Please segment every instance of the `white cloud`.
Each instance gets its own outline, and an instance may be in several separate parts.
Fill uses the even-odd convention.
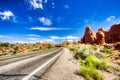
[[[69,9],[70,6],[68,5],[64,5],[65,9]]]
[[[27,38],[30,43],[41,42],[49,42],[53,43],[55,41],[53,39],[45,38],[36,38],[30,37],[32,38]]]
[[[6,36],[0,35],[0,38],[4,38]]]
[[[86,27],[88,25],[92,28],[95,33],[96,31],[97,33],[98,29],[103,28],[107,30],[109,30],[112,25],[120,23],[120,17],[118,17],[112,16],[114,17],[109,17],[102,21],[97,21],[93,19],[92,20],[88,20],[90,21],[82,26]],[[85,34],[82,32],[81,30],[81,34]]]
[[[12,43],[30,43],[27,41],[23,41],[17,40],[19,41],[12,41]]]
[[[67,40],[69,42],[73,42],[75,40],[69,40],[71,39]]]
[[[80,37],[72,36],[66,36],[66,39],[78,39]]]
[[[58,40],[76,40],[80,37],[72,36],[67,36],[63,37],[55,36],[50,36],[51,39]]]
[[[0,38],[13,38],[11,36],[1,35],[0,34]]]
[[[52,8],[55,8],[55,3],[54,2],[50,3],[52,4]]]
[[[43,2],[42,0],[31,0],[30,3],[34,9],[40,8],[38,9],[43,9],[42,1]]]
[[[113,20],[114,18],[115,20],[115,16],[111,16],[107,18],[106,21],[107,22],[109,22]]]
[[[50,38],[55,40],[60,39],[65,39],[65,37],[61,37],[55,36],[50,36]]]
[[[32,38],[34,37],[30,38],[26,38],[29,40],[34,41],[36,40],[37,42],[38,38]]]
[[[43,25],[49,26],[53,24],[52,23],[50,19],[44,17],[40,17],[42,18],[39,18],[39,21],[43,23]]]
[[[49,0],[44,0],[45,3],[49,2],[47,1]]]
[[[59,30],[69,30],[71,28],[60,28],[48,27],[33,27],[29,29],[32,30],[37,30],[42,31],[46,31]]]
[[[40,35],[33,34],[29,34],[26,36],[33,37],[40,37]]]
[[[66,36],[62,37],[56,36],[50,36],[50,38],[56,41],[57,42],[58,41],[62,41],[60,40],[64,41],[68,41],[71,42],[76,41],[80,38],[76,36]]]
[[[5,12],[0,12],[0,18],[3,20],[9,20],[11,16],[13,19],[14,20],[15,20],[14,15],[11,11],[3,11]]]

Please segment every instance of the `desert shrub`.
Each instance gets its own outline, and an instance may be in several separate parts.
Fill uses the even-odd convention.
[[[12,53],[12,55],[15,54],[17,54],[17,51],[15,49]]]
[[[80,49],[82,48],[78,48],[76,51],[76,53],[75,57],[81,57],[79,58],[84,59],[88,56],[95,53],[92,52],[92,51],[86,48]]]
[[[103,58],[101,58],[99,64],[97,65],[98,69],[107,71],[111,68],[111,64],[110,63],[107,59]]]
[[[108,54],[113,54],[113,51],[109,49],[105,48],[104,48],[100,51],[105,53]]]
[[[115,49],[120,50],[120,42],[118,42],[114,45]]]
[[[110,49],[113,48],[113,45],[109,44],[105,44],[107,45],[104,45],[104,48]]]
[[[32,51],[38,51],[40,49],[36,48],[33,48]]]
[[[96,68],[100,62],[99,60],[96,56],[92,55],[89,56],[85,59],[86,63],[85,63],[87,66]]]
[[[9,47],[11,45],[8,43],[0,43],[0,46],[5,47]]]
[[[110,67],[110,63],[107,59],[103,58],[99,58],[93,55],[88,56],[85,60],[87,62],[85,64],[88,66],[96,68],[96,69],[105,70],[107,71]]]
[[[94,69],[96,68],[85,66],[86,65],[82,65],[80,68],[80,75],[82,75],[84,77],[88,80],[94,80],[92,79],[97,80],[104,80],[104,78],[103,73],[102,75],[99,71],[98,73],[98,70]]]
[[[95,56],[99,58],[102,58],[106,57],[106,54],[104,54],[101,52],[95,52]]]
[[[116,64],[112,63],[111,62],[111,66],[110,70],[119,75],[120,75],[120,66]]]
[[[47,48],[50,49],[52,48],[52,45],[50,44],[48,44]]]
[[[75,51],[77,49],[74,47],[70,47],[68,48],[72,51]]]

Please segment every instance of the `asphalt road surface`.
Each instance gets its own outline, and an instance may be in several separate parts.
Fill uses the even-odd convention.
[[[58,48],[54,49],[45,51],[41,51],[29,53],[18,55],[7,57],[0,57],[0,80],[39,80],[43,74],[57,59],[63,52],[63,48]]]

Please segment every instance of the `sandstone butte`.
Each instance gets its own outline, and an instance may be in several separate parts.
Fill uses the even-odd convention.
[[[115,24],[114,26],[113,24],[109,30],[106,30],[102,28],[100,28],[96,34],[95,36],[94,33],[91,29],[90,27],[87,27],[85,31],[85,33],[83,37],[83,43],[88,43],[92,44],[95,43],[103,45],[103,44],[108,43],[112,43],[119,42],[120,40],[120,24]]]

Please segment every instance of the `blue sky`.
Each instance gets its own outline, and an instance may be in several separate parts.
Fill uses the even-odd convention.
[[[83,36],[86,26],[91,26],[91,27],[95,33],[98,29],[102,27],[102,28],[109,29],[113,24],[120,23],[120,4],[119,6],[120,0],[0,0],[0,42],[6,42],[17,43],[15,42],[24,43],[33,43],[37,41],[43,42],[46,41],[54,43],[60,43],[65,40],[70,41],[74,41],[78,39]]]

